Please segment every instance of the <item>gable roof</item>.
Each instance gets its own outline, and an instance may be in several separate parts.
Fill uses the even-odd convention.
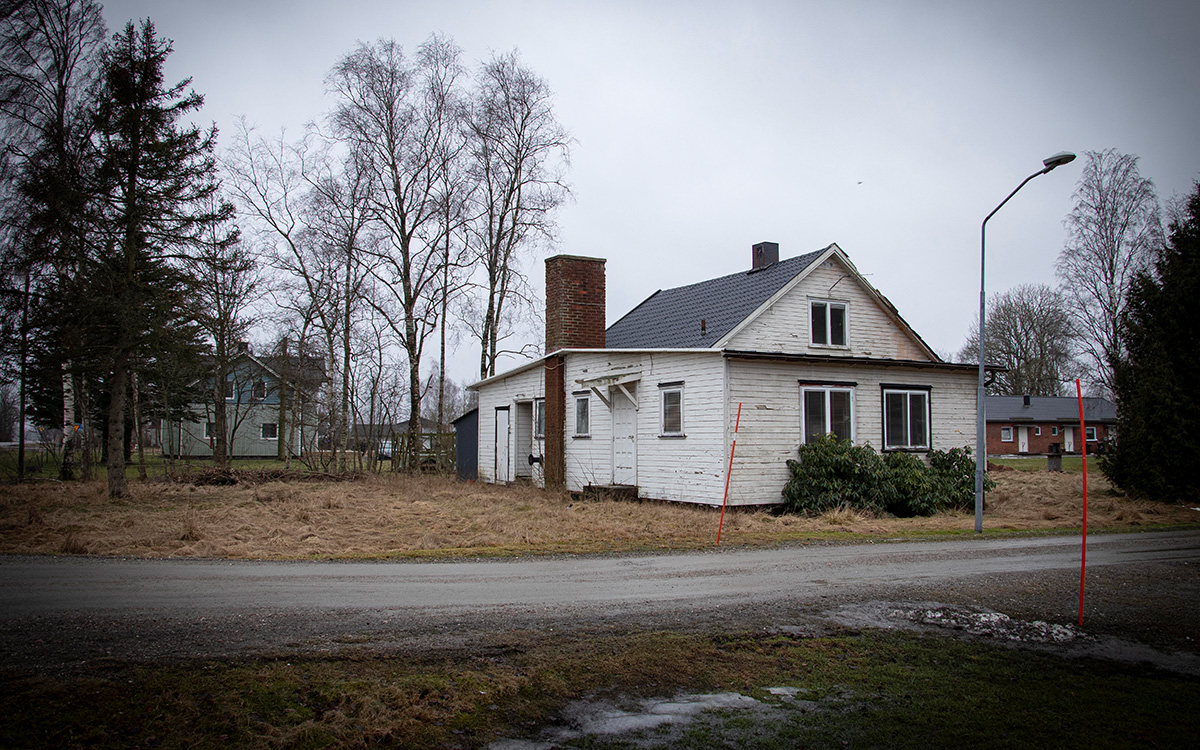
[[[808,268],[830,248],[826,248],[803,255],[779,261],[763,268],[741,272],[694,284],[658,291],[609,327],[606,332],[606,348],[615,349],[710,348],[761,306],[785,285]],[[705,322],[705,332],[701,333],[700,320]]]
[[[1024,396],[986,396],[986,421],[1065,422],[1079,422],[1079,403],[1076,397],[1045,397],[1031,396],[1029,406],[1024,405]],[[1105,398],[1097,397],[1084,397],[1083,401],[1085,422],[1109,423],[1117,421],[1117,412],[1115,404]]]

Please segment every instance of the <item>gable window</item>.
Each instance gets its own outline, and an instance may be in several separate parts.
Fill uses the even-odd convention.
[[[224,396],[226,400],[233,400],[235,396],[234,395],[234,387],[235,385],[234,381],[230,379],[225,381],[225,396]]]
[[[1002,442],[1013,442],[1013,428],[1010,426],[1001,427],[1000,433]]]
[[[810,306],[811,343],[815,345],[843,347],[847,346],[847,304],[829,301],[811,301]]]
[[[827,434],[832,434],[840,440],[854,440],[853,387],[822,386],[803,386],[801,390],[801,400],[802,442],[811,442]]]
[[[264,400],[266,397],[266,392],[267,390],[265,381],[263,379],[259,379],[254,382],[252,389],[252,400]]]
[[[545,399],[534,399],[533,414],[534,423],[533,428],[535,439],[543,439],[545,432]]]
[[[883,389],[884,413],[884,449],[926,449],[930,447],[929,414],[930,393],[928,389],[898,388],[885,388]]]
[[[661,411],[660,436],[683,436],[682,384],[660,385]]]
[[[277,423],[264,423],[260,425],[260,438],[264,440],[272,440],[277,439],[278,436]]]
[[[586,396],[577,396],[575,400],[575,426],[574,437],[590,437],[590,398]]]

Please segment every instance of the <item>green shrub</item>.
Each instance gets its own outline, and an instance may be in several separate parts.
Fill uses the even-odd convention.
[[[831,434],[799,446],[800,461],[788,460],[792,478],[783,489],[785,509],[791,512],[817,514],[843,506],[876,512],[885,510],[890,498],[882,460],[869,445],[859,446],[847,441],[840,441]]]
[[[967,510],[973,507],[975,466],[969,448],[954,448],[947,451],[936,450],[928,452],[928,464],[916,454],[896,452],[879,456],[870,445],[859,446],[828,435],[799,447],[799,460],[787,461],[791,477],[782,492],[785,512],[817,514],[843,506],[870,512],[887,512],[900,517],[927,516],[943,511]],[[985,489],[992,489],[995,483],[985,477]]]

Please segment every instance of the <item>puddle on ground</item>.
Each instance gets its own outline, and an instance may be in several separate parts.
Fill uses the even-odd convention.
[[[1200,655],[1187,652],[1168,652],[1140,643],[1116,637],[1090,634],[1072,625],[1053,624],[1038,620],[1028,621],[1012,619],[1008,615],[983,608],[972,608],[935,602],[883,602],[877,601],[843,606],[829,613],[829,618],[837,624],[857,628],[931,630],[936,629],[958,635],[992,639],[1007,645],[1047,650],[1068,657],[1082,656],[1134,664],[1145,664],[1181,674],[1200,676]]]
[[[539,739],[504,739],[488,744],[488,750],[552,750],[562,743],[588,736],[605,736],[622,735],[622,740],[639,745],[636,733],[654,730],[671,725],[685,725],[699,718],[703,712],[715,710],[751,710],[764,713],[777,710],[775,706],[738,693],[725,692],[709,694],[681,694],[672,698],[642,699],[623,708],[609,701],[574,701],[561,712],[560,725],[544,730]],[[808,692],[802,688],[774,687],[765,690],[794,708],[818,708],[817,702],[797,699],[797,695]],[[661,747],[662,735],[644,738],[647,743]]]

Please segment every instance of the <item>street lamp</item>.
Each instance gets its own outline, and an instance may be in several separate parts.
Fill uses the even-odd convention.
[[[975,499],[975,533],[982,533],[982,517],[984,493],[984,480],[986,469],[985,398],[985,264],[986,229],[987,222],[1026,184],[1036,177],[1047,173],[1074,160],[1076,155],[1070,152],[1059,152],[1043,160],[1044,168],[1025,178],[983,221],[981,227],[981,246],[980,279],[978,376],[977,403],[976,474]]]

